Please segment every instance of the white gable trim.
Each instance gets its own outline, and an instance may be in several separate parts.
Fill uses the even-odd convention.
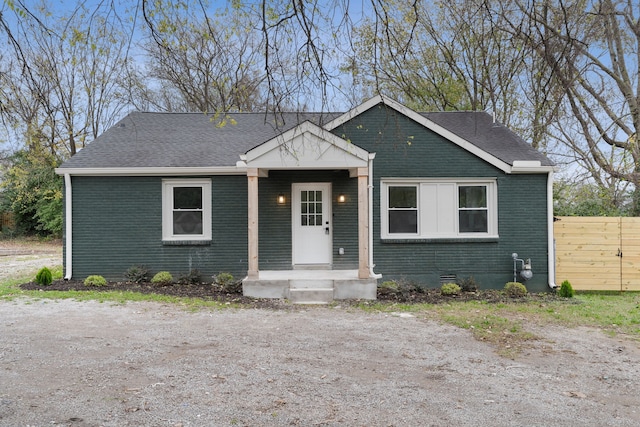
[[[368,166],[369,153],[365,150],[306,120],[299,125],[268,141],[250,150],[241,157],[248,168],[269,169],[324,169],[343,168],[348,169]]]
[[[460,137],[409,108],[383,95],[378,95],[338,117],[325,125],[325,129],[332,130],[370,109],[382,103],[422,125],[428,129],[452,142],[490,164],[508,174],[515,173],[549,173],[552,168],[548,167],[527,165],[526,169],[520,166],[515,161],[513,166],[501,160],[489,153],[481,149],[472,143]],[[529,163],[525,161],[523,163]]]
[[[55,168],[56,174],[61,175],[86,176],[173,176],[206,175],[246,175],[246,168],[243,163],[239,163],[233,167],[140,167],[136,168],[132,167],[94,168]]]

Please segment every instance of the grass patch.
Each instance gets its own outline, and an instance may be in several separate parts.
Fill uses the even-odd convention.
[[[241,306],[236,303],[223,303],[216,301],[207,301],[202,299],[194,298],[177,297],[159,294],[145,294],[136,292],[122,291],[100,291],[99,288],[79,291],[30,291],[22,290],[19,285],[32,280],[33,275],[29,275],[18,279],[13,279],[0,283],[0,300],[9,301],[21,298],[29,298],[37,300],[50,299],[56,300],[65,299],[72,299],[78,301],[97,301],[102,303],[107,302],[119,304],[124,304],[128,302],[155,302],[178,305],[193,310],[208,308],[212,309],[229,308],[237,308]],[[52,270],[55,276],[58,268]]]
[[[530,329],[527,325],[564,327],[568,329],[579,327],[593,327],[612,335],[624,335],[635,340],[640,340],[640,293],[636,292],[613,293],[595,292],[580,292],[570,299],[549,300],[542,303],[538,301],[489,303],[482,301],[454,301],[444,304],[412,304],[388,303],[377,301],[357,303],[356,307],[366,312],[407,312],[439,322],[447,323],[470,331],[476,339],[487,342],[494,346],[499,354],[505,357],[513,358],[539,338]]]
[[[604,293],[598,292],[582,292],[576,294],[573,299],[577,304],[550,304],[540,311],[543,316],[559,324],[570,327],[583,326],[596,327],[612,333],[621,333],[634,336],[640,339],[640,293],[636,292]]]

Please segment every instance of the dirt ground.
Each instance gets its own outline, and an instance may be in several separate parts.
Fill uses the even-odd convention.
[[[363,312],[346,304],[328,307],[256,308],[188,311],[182,306],[154,303],[112,303],[23,299],[0,302],[0,426],[209,426],[213,425],[280,426],[640,426],[640,343],[621,337],[610,337],[597,330],[587,328],[529,327],[540,339],[514,360],[501,358],[490,345],[475,340],[468,331],[437,323],[422,316]],[[59,263],[59,252],[35,252],[0,255],[0,276],[2,280],[21,271],[36,269],[49,262]]]

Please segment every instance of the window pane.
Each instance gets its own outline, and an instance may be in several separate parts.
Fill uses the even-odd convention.
[[[315,199],[317,202],[321,202],[322,200],[322,191],[316,191],[315,194]]]
[[[203,233],[203,212],[199,211],[189,211],[185,212],[181,211],[173,211],[173,233],[176,235],[199,235]]]
[[[487,207],[486,186],[459,186],[459,208],[483,208]]]
[[[202,209],[202,187],[174,187],[174,209]]]
[[[395,210],[393,211],[389,211],[389,233],[417,233],[417,210]]]
[[[389,208],[417,208],[417,191],[416,187],[389,187]]]
[[[459,213],[459,231],[462,233],[467,233],[480,232],[484,233],[488,232],[487,210],[460,210]]]

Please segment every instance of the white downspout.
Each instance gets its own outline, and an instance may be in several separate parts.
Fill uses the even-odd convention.
[[[548,286],[552,289],[556,289],[557,285],[555,282],[555,244],[554,235],[553,190],[553,172],[548,172],[547,193],[548,235]]]
[[[373,236],[374,232],[373,225],[373,179],[373,161],[377,153],[369,153],[368,170],[368,213],[369,231],[368,235],[369,243],[368,241],[369,251],[369,270],[370,278],[380,279],[383,276],[380,274],[376,274],[373,270],[375,266],[373,262],[374,258],[373,251]]]
[[[64,174],[65,188],[65,265],[65,274],[64,279],[69,281],[72,277],[72,196],[71,175],[67,173]]]

